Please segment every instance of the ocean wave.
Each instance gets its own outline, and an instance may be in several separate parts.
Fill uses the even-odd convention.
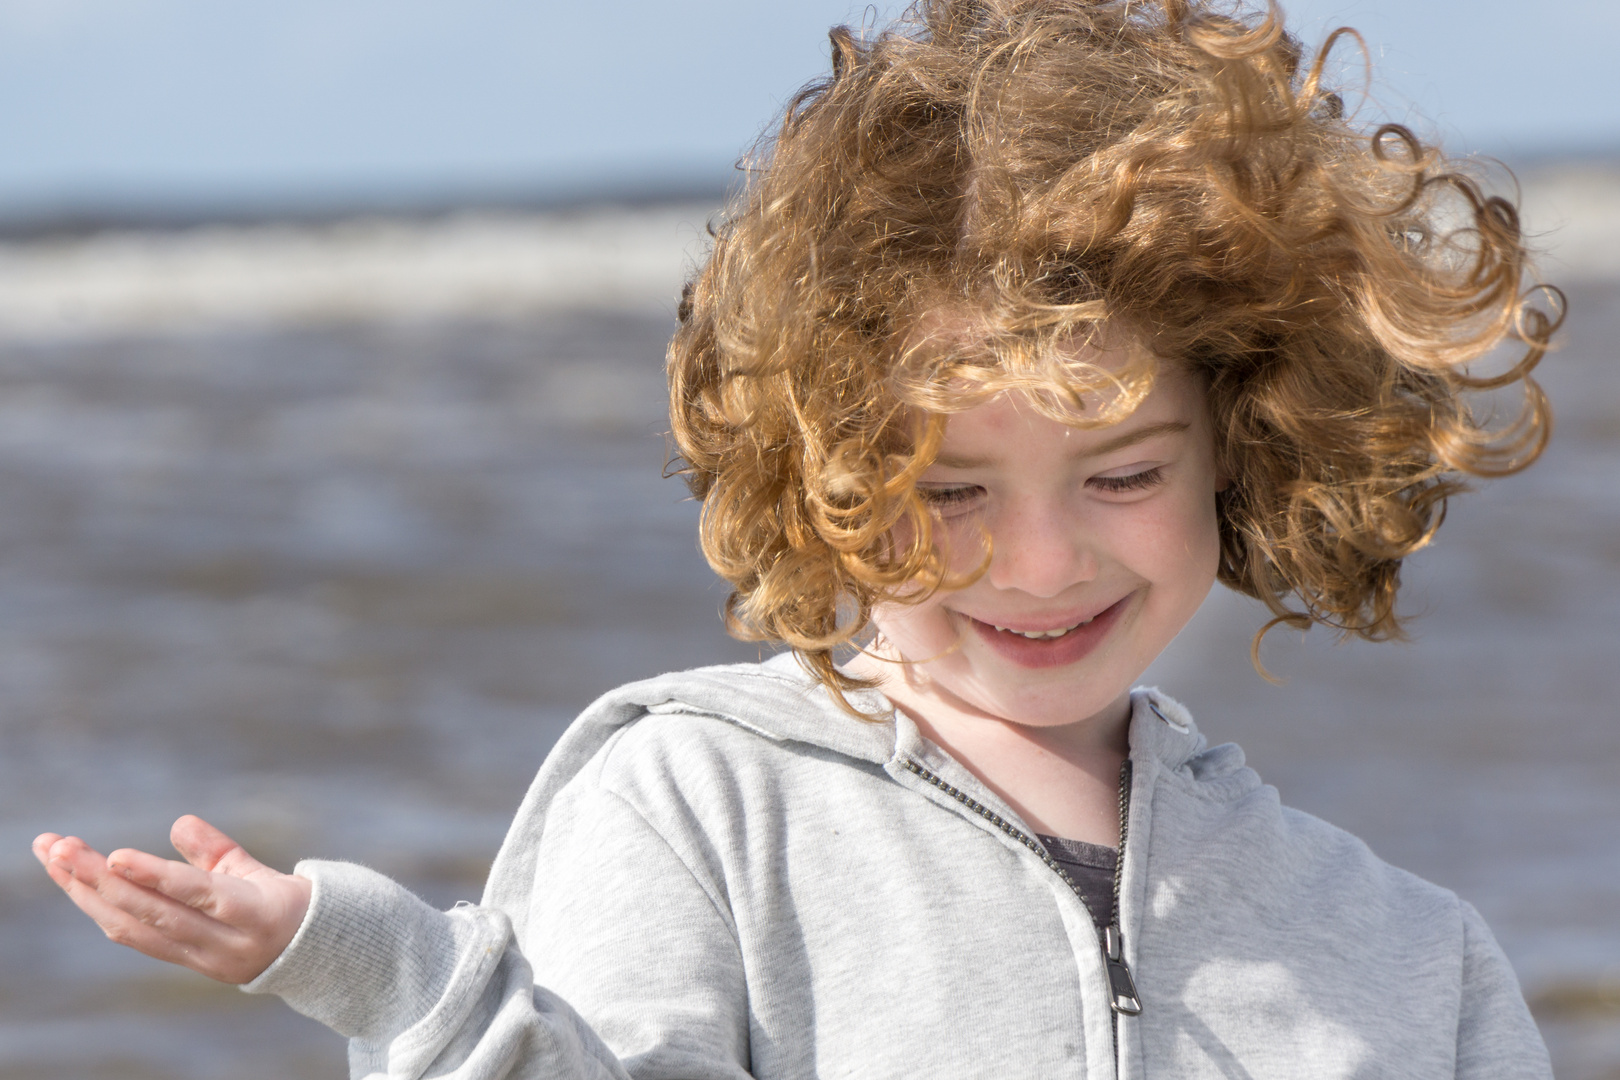
[[[639,209],[602,209],[573,213],[467,212],[427,220],[380,216],[320,224],[291,223],[111,231],[0,242],[0,340],[46,340],[359,323],[518,319],[557,310],[672,312],[682,279],[706,247],[705,226],[715,206],[690,204]],[[1525,225],[1540,258],[1539,273],[1558,284],[1620,281],[1620,164],[1594,163],[1529,169],[1521,180]]]
[[[581,213],[463,213],[430,220],[363,218],[322,225],[288,224],[201,227],[181,230],[113,231],[0,243],[0,338],[16,340],[92,337],[228,328],[271,328],[339,323],[518,318],[554,310],[673,310],[684,274],[705,242],[704,226],[714,207],[691,205],[637,210],[603,210]]]

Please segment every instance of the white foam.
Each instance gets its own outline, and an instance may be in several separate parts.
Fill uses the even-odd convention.
[[[435,220],[359,219],[327,225],[220,226],[177,231],[121,231],[0,244],[0,338],[26,339],[135,334],[221,327],[271,327],[315,323],[468,318],[505,318],[564,308],[672,310],[684,275],[704,246],[704,224],[713,207],[698,205],[644,210],[607,210],[576,214],[469,213]]]
[[[0,243],[0,340],[80,338],[228,328],[270,328],[337,322],[513,318],[562,309],[671,311],[684,276],[705,247],[704,225],[714,206],[692,205],[640,210],[608,209],[575,214],[469,213],[433,220],[359,219],[327,225],[220,226],[176,231],[125,231]],[[1542,275],[1555,282],[1620,281],[1620,167],[1608,163],[1531,169],[1523,177],[1524,220],[1535,244],[1547,253],[1540,261]]]

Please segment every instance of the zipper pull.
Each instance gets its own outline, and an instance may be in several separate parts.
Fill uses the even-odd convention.
[[[1116,926],[1110,925],[1105,932],[1107,966],[1111,992],[1111,1006],[1116,1013],[1132,1016],[1139,1015],[1143,1010],[1129,967],[1124,961],[1121,936]]]

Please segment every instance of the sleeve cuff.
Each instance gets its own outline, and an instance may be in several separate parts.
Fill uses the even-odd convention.
[[[455,970],[456,937],[448,914],[439,912],[394,881],[363,866],[306,859],[294,871],[313,883],[309,907],[295,937],[271,965],[242,989],[250,993],[272,993],[282,997],[292,1008],[350,1038],[389,1039],[431,1011]]]

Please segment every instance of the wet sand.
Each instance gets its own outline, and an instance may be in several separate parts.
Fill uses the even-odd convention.
[[[479,317],[41,336],[0,342],[0,878],[0,1074],[9,1078],[326,1077],[344,1075],[342,1041],[284,1009],[110,946],[50,885],[26,851],[43,829],[77,832],[101,845],[162,847],[174,816],[201,812],[283,868],[304,855],[357,859],[406,880],[439,905],[473,897],[518,798],[558,731],[590,697],[622,681],[666,669],[757,656],[719,631],[721,590],[695,550],[696,510],[677,481],[663,479],[661,358],[669,305],[640,301],[592,311],[558,307]],[[1537,468],[1457,501],[1435,547],[1411,561],[1407,610],[1421,611],[1408,646],[1333,645],[1323,633],[1273,635],[1263,655],[1286,685],[1269,686],[1247,666],[1248,639],[1263,620],[1254,604],[1219,593],[1147,677],[1190,704],[1213,740],[1235,739],[1286,800],[1360,833],[1383,857],[1458,890],[1485,913],[1519,969],[1565,1080],[1620,1076],[1620,708],[1620,538],[1620,288],[1594,282],[1575,288],[1569,341],[1544,372],[1560,416],[1557,440]]]

